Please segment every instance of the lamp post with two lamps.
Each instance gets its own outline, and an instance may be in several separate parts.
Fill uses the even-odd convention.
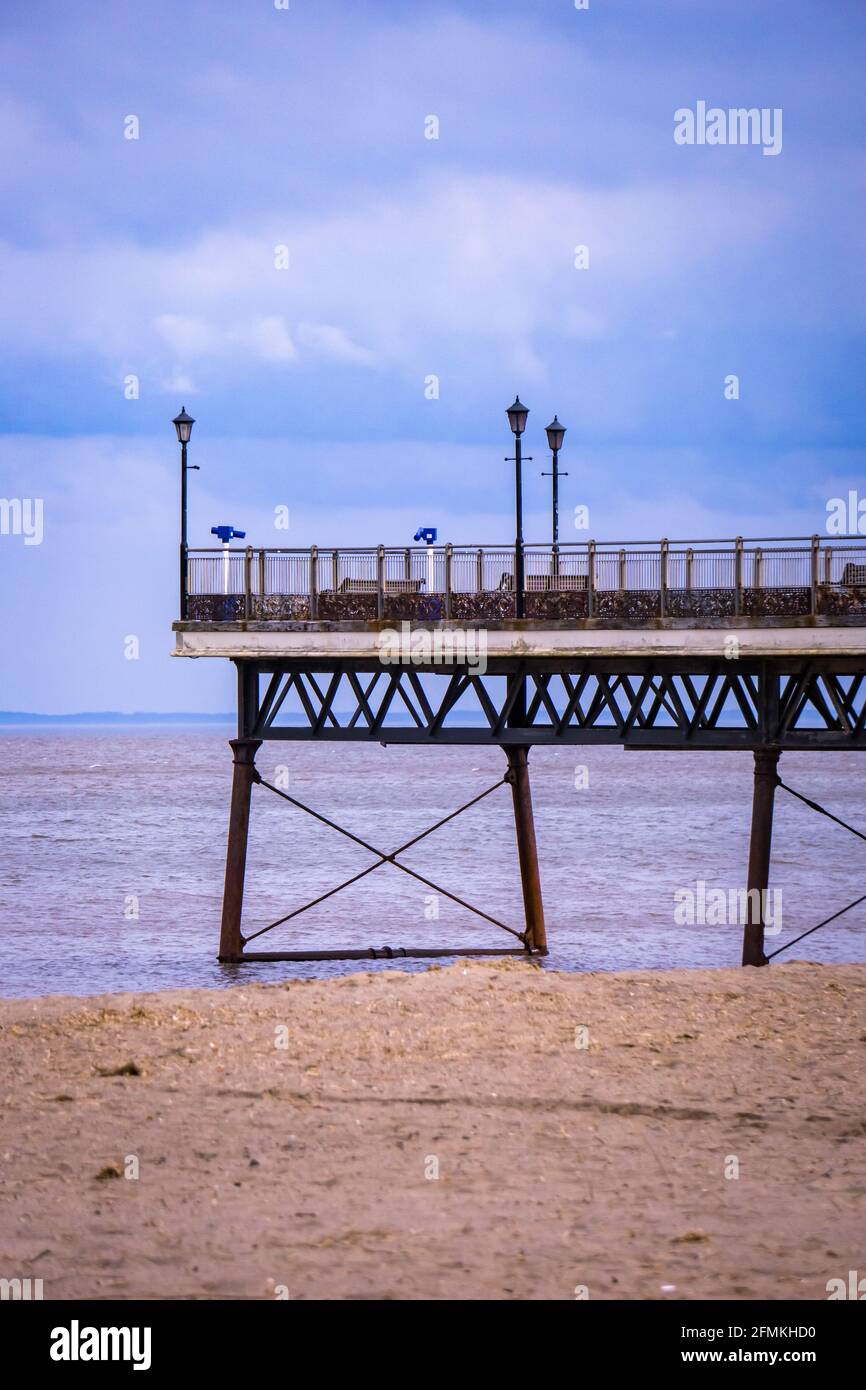
[[[523,530],[522,478],[522,439],[529,411],[520,401],[518,396],[506,412],[515,440],[516,524],[515,553],[515,612],[517,619],[525,616],[524,592],[525,586],[525,564]],[[552,476],[552,538],[553,542],[552,573],[557,576],[559,572],[559,477],[568,475],[559,470],[559,452],[562,447],[566,430],[556,416],[546,428],[547,437],[553,460],[552,473],[541,476]]]

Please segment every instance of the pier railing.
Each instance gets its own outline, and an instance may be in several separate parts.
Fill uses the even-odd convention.
[[[866,537],[735,539],[718,541],[594,542],[524,547],[524,606],[526,618],[644,622],[659,618],[698,618],[866,615]],[[512,617],[515,610],[515,550],[506,546],[443,545],[430,547],[308,548],[217,548],[189,550],[187,607],[182,617],[192,621],[306,621],[400,619],[436,620],[449,618],[479,621]]]

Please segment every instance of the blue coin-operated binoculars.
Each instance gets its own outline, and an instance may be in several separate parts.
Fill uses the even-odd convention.
[[[230,565],[230,558],[229,549],[232,538],[245,538],[246,532],[235,528],[230,525],[219,525],[211,528],[211,534],[216,535],[223,545],[223,560],[224,594],[229,595]]]
[[[427,548],[427,576],[426,585],[428,594],[434,592],[435,586],[435,557],[433,548],[437,539],[437,528],[429,527],[420,527],[413,537],[416,542],[423,541]]]

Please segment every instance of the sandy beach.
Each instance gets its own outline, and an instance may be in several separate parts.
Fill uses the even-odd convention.
[[[44,1298],[551,1299],[765,1298],[825,1299],[827,1280],[866,1268],[866,1119],[866,965],[824,966],[795,962],[768,969],[576,975],[508,960],[268,987],[250,983],[233,990],[0,1001],[3,1112],[0,1275],[43,1280]]]

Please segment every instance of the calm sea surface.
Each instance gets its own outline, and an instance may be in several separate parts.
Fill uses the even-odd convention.
[[[133,731],[95,728],[0,733],[2,751],[0,912],[3,943],[2,995],[151,990],[330,975],[361,969],[425,969],[412,961],[218,966],[216,960],[231,764],[227,742],[231,729],[153,728]],[[737,964],[742,930],[736,925],[676,925],[674,893],[698,883],[727,890],[745,886],[752,765],[750,754],[629,752],[619,749],[535,750],[531,768],[552,968],[577,971]],[[499,750],[291,745],[263,745],[258,766],[270,781],[285,766],[291,793],[388,853],[498,779],[505,765]],[[511,939],[441,896],[435,921],[429,889],[389,865],[257,942],[258,949],[385,945],[509,945]],[[246,934],[325,892],[372,861],[364,850],[260,788],[254,790],[245,915]],[[768,941],[770,951],[863,893],[866,845],[782,792],[778,794],[771,884],[782,889],[782,932]],[[407,853],[412,868],[513,926],[523,925],[509,790],[506,786]],[[781,759],[784,780],[860,828],[866,828],[862,760],[851,754],[787,754]],[[825,961],[866,961],[865,903],[781,957]],[[575,787],[576,765],[588,768],[588,788]]]

